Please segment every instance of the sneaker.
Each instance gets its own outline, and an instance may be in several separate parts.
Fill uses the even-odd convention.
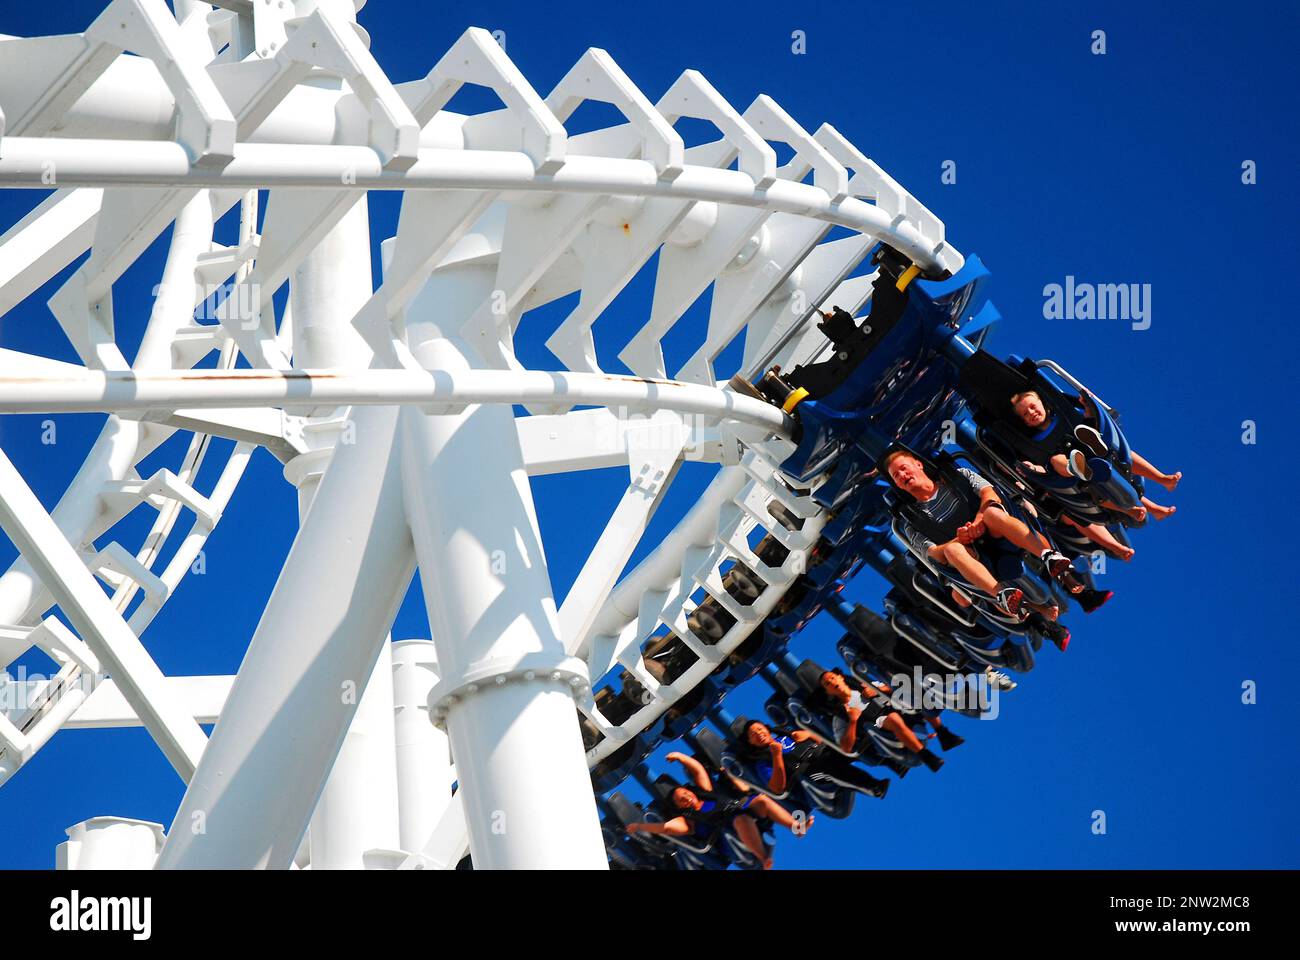
[[[1088,459],[1084,451],[1076,449],[1071,451],[1067,459],[1067,467],[1071,475],[1080,480],[1086,482],[1092,480],[1092,470],[1088,463]]]
[[[1071,636],[1069,630],[1062,623],[1049,621],[1044,618],[1044,622],[1040,627],[1040,631],[1055,644],[1062,653],[1068,648]]]
[[[1023,598],[1023,593],[1020,589],[1006,585],[1000,585],[998,592],[994,598],[995,605],[1003,612],[1009,616],[1024,619],[1021,613],[1021,602]]]
[[[1096,456],[1104,458],[1108,455],[1109,449],[1099,432],[1093,427],[1086,425],[1075,426],[1074,433],[1075,437],[1088,447]]]
[[[987,680],[991,686],[1003,691],[1009,691],[1016,688],[1017,684],[1009,675],[1001,671],[998,671],[990,666],[986,668],[985,675]]]
[[[961,745],[965,742],[964,738],[954,733],[945,727],[940,727],[936,732],[940,744],[943,751],[947,751],[955,748]]]
[[[919,752],[918,756],[928,769],[936,773],[944,764],[945,761],[927,748]]]
[[[1113,595],[1113,591],[1107,590],[1086,589],[1074,596],[1076,601],[1085,613],[1091,613],[1103,606]]]
[[[1085,589],[1086,585],[1075,573],[1070,559],[1057,551],[1048,549],[1040,557],[1050,576],[1066,589],[1069,593],[1077,595]]]
[[[900,779],[904,778],[910,769],[910,767],[901,763],[893,758],[887,758],[884,762],[884,766],[896,775]]]

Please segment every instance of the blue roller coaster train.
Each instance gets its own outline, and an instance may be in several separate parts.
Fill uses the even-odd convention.
[[[1106,554],[1083,530],[1104,528],[1113,554],[1128,547],[1128,529],[1145,525],[1143,487],[1117,413],[1056,362],[992,355],[984,344],[1000,314],[986,295],[989,270],[973,255],[954,276],[927,279],[895,251],[881,245],[872,259],[878,267],[868,316],[856,319],[837,307],[820,324],[832,347],[828,359],[786,372],[773,367],[755,384],[737,380],[732,385],[779,404],[798,420],[797,449],[780,466],[797,484],[828,475],[813,496],[831,515],[797,582],[770,616],[714,673],[647,729],[598,764],[592,771],[611,867],[625,869],[758,869],[771,863],[775,818],[798,834],[818,816],[848,818],[858,793],[882,797],[886,789],[865,768],[883,768],[901,777],[922,763],[936,771],[942,762],[923,744],[934,739],[945,751],[963,742],[938,719],[944,709],[970,718],[988,714],[993,692],[1016,686],[1010,675],[1030,672],[1045,638],[1064,650],[1069,634],[1054,616],[1071,602],[1091,613],[1110,596],[1092,581],[1095,567]],[[1011,610],[911,543],[907,534],[908,498],[891,483],[883,461],[896,449],[912,454],[936,482],[961,483],[954,471],[961,465],[988,481],[1007,511],[1051,544],[1042,557],[1016,550],[1004,540],[983,536],[973,543],[979,558],[1025,605]],[[823,687],[824,668],[797,655],[800,631],[822,613],[842,627],[840,669],[870,718],[849,751],[840,733],[854,720]],[[752,678],[771,687],[764,720],[787,756],[788,782],[777,783],[746,735],[753,721],[734,717],[721,706],[724,696]],[[1032,465],[1058,450],[1015,421],[1011,398],[1032,391],[1083,459],[1067,473]],[[645,651],[646,663],[669,683],[694,659],[671,631]],[[843,599],[844,584],[867,567],[889,583],[880,612]],[[735,618],[710,597],[692,613],[691,630],[707,640],[722,638]],[[643,703],[635,680],[626,676],[621,691],[605,690],[602,711],[616,723]],[[763,582],[739,562],[728,571],[723,586],[738,604],[752,603]],[[677,740],[687,780],[650,770],[650,755]],[[773,568],[787,560],[788,549],[769,534],[754,553]],[[776,506],[776,520],[791,530],[804,522]],[[634,802],[624,784],[630,779],[644,789],[648,802]],[[762,851],[745,841],[753,823],[762,831]],[[1050,569],[1047,554],[1067,557],[1069,569]],[[687,808],[674,797],[683,785],[695,795]],[[848,763],[861,764],[862,775],[847,775]]]

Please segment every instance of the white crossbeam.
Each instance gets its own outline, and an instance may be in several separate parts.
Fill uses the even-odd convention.
[[[166,687],[164,675],[119,614],[6,455],[0,452],[0,525],[33,567],[71,622],[118,685],[173,767],[186,781],[192,775],[207,743],[204,733]]]

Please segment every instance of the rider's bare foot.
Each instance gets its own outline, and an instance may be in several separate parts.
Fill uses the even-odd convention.
[[[1176,473],[1166,475],[1162,478],[1157,478],[1157,482],[1164,486],[1168,491],[1173,492],[1176,488],[1183,475],[1181,471],[1174,472]]]
[[[1148,508],[1151,514],[1157,521],[1166,519],[1174,514],[1177,508],[1172,506],[1166,507],[1157,504],[1153,504]]]
[[[1113,552],[1121,561],[1130,562],[1135,554],[1134,548],[1121,546],[1116,548]]]
[[[1140,506],[1138,506],[1133,508],[1128,512],[1130,517],[1136,521],[1141,522],[1145,520],[1147,515],[1147,508]]]

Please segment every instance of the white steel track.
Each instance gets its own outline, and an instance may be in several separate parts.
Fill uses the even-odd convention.
[[[478,866],[597,866],[604,862],[584,769],[609,757],[710,676],[783,599],[827,519],[810,494],[780,476],[794,424],[781,410],[729,386],[730,376],[813,359],[827,342],[810,321],[831,304],[860,311],[871,289],[859,266],[878,241],[893,246],[932,276],[961,268],[939,220],[829,124],[810,133],[765,95],[740,112],[690,69],[653,103],[604,51],[593,49],[543,98],[484,30],[469,29],[423,78],[394,84],[370,55],[349,0],[296,0],[257,11],[243,0],[215,3],[113,0],[83,35],[0,39],[0,188],[44,189],[50,196],[0,237],[0,316],[41,291],[81,363],[0,349],[0,413],[109,413],[103,432],[55,509],[47,513],[0,452],[0,522],[23,556],[0,579],[0,667],[38,646],[60,666],[48,682],[0,681],[13,706],[0,711],[0,784],[22,769],[60,729],[144,725],[189,786],[157,861],[160,866],[451,867],[470,849]],[[302,527],[237,677],[165,678],[148,653],[147,627],[177,590],[261,447],[275,457],[298,490]],[[626,464],[628,485],[567,597],[552,598],[526,476]],[[117,344],[113,285],[169,226],[170,249],[141,347],[128,359]],[[719,471],[698,502],[642,563],[620,576],[681,463],[717,462]],[[529,371],[515,357],[515,338],[532,310],[577,292],[577,303],[546,342],[561,368]],[[433,640],[386,646],[395,607],[418,563]],[[372,290],[367,191],[403,191],[397,234],[383,241],[383,284]],[[697,659],[670,683],[659,683],[642,654],[668,628]],[[709,309],[687,362],[669,371],[662,341],[699,300]],[[612,677],[632,678],[646,693],[641,707],[617,723],[604,714],[594,694]],[[570,137],[563,124],[586,98],[614,104],[627,123]],[[159,511],[143,545],[94,547],[141,506]],[[178,430],[192,439],[178,467],[139,477],[135,466]],[[471,116],[444,109],[464,83],[494,89],[504,108]],[[629,317],[614,301],[635,275],[655,271],[649,314]],[[213,436],[237,441],[215,486],[194,486]],[[748,568],[764,586],[749,604],[738,604],[721,579],[734,563]],[[707,600],[735,619],[721,638],[700,637],[691,614]],[[712,122],[720,139],[687,148],[673,125],[684,116]],[[621,319],[616,355],[600,352],[592,328],[607,310]],[[763,564],[750,545],[761,533],[790,551],[779,568]],[[341,682],[357,682],[367,706],[319,704]],[[165,567],[158,562],[186,510],[196,518]],[[500,570],[475,567],[506,541],[517,560]],[[462,448],[481,462],[481,490],[466,487]],[[238,205],[240,231],[219,241],[218,220]],[[725,347],[742,342],[740,369],[716,370]],[[78,858],[87,863],[95,829],[77,830]],[[777,504],[804,524],[790,531],[768,509]],[[545,774],[553,802],[543,805],[529,787]],[[67,281],[50,291],[50,280],[89,251]],[[596,740],[582,755],[576,713]],[[273,296],[287,286],[289,307],[279,317]],[[456,776],[462,785],[454,800],[438,794]],[[220,715],[210,741],[197,725]],[[774,142],[794,152],[778,167]],[[395,710],[397,732],[376,729]],[[827,241],[833,225],[855,234]]]

